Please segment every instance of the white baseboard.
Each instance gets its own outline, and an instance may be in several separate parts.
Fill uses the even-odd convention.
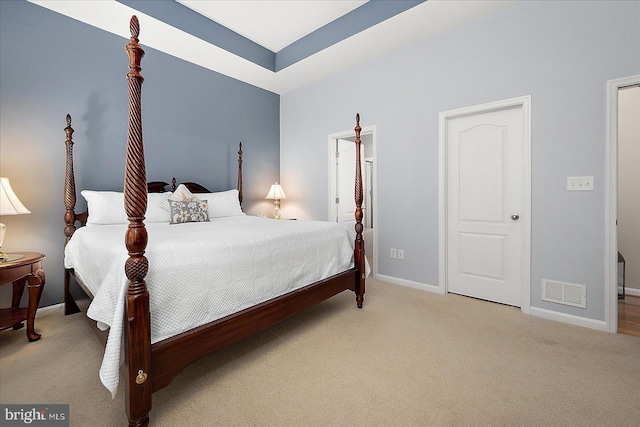
[[[56,304],[44,307],[38,309],[36,313],[36,318],[45,316],[59,310],[63,310],[64,308],[64,303],[58,303],[60,304]]]
[[[434,293],[443,294],[443,293],[438,286],[429,285],[404,279],[393,277],[380,274],[376,274],[376,279],[382,281],[392,284],[403,286],[430,292]]]
[[[640,289],[625,287],[625,293],[626,295],[635,296],[640,296]],[[618,292],[621,296],[622,294],[622,287],[618,287]]]
[[[605,332],[609,332],[605,321],[597,320],[558,312],[535,307],[530,307],[530,315],[569,324],[588,328]],[[434,293],[443,294],[440,287],[421,283],[399,278],[378,274],[375,279],[391,284],[403,286]],[[632,288],[626,288],[627,295],[636,295],[640,296],[640,290]],[[622,287],[619,291],[622,292]]]
[[[580,326],[605,332],[608,332],[607,326],[605,321],[597,320],[553,311],[535,307],[530,307],[530,314],[534,316],[570,324],[577,326]]]
[[[588,328],[605,332],[609,332],[605,321],[597,320],[558,312],[535,307],[530,307],[530,315],[569,324]],[[444,294],[439,287],[422,283],[380,274],[377,274],[375,279],[388,283],[440,294]],[[632,296],[640,296],[640,289],[631,288],[627,287],[625,290],[626,294]],[[618,292],[622,293],[622,288],[620,287]]]

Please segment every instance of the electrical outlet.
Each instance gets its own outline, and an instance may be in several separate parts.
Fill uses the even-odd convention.
[[[392,259],[396,259],[397,257],[397,250],[394,248],[390,248],[390,256]]]
[[[594,191],[594,176],[579,176],[577,177],[567,177],[567,191]]]
[[[398,249],[397,252],[397,257],[399,260],[403,260],[404,258],[404,250],[400,249]]]

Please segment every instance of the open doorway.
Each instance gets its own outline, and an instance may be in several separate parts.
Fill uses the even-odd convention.
[[[618,333],[623,333],[640,336],[640,167],[640,123],[638,119],[640,115],[640,85],[635,85],[618,88],[617,184],[617,250],[618,264],[617,268],[618,304]]]
[[[328,187],[328,220],[355,224],[354,213],[355,209],[354,192],[355,166],[355,130],[342,131],[328,135],[328,174],[329,178]],[[361,170],[363,181],[363,237],[365,244],[365,253],[374,278],[377,274],[377,245],[376,220],[377,216],[376,177],[376,137],[375,126],[362,127],[361,134]]]
[[[640,75],[608,81],[607,87],[607,154],[605,226],[605,268],[606,272],[605,301],[605,317],[608,331],[614,333],[618,332],[620,310],[626,309],[625,299],[618,299],[623,292],[622,271],[618,269],[624,265],[624,294],[634,297],[640,296],[640,285],[636,283],[632,284],[628,277],[629,265],[633,263],[636,269],[640,263],[640,255],[632,248],[638,240],[639,228],[633,229],[634,225],[638,227],[637,222],[639,208],[638,174],[633,177],[637,170],[640,140],[638,136],[638,109],[634,113],[628,109],[640,108],[634,102],[634,88],[640,86]],[[625,165],[627,158],[632,156],[635,151],[636,157],[629,176]],[[627,241],[626,236],[622,236],[623,233],[636,233],[631,240]],[[623,227],[622,221],[626,223],[624,227],[631,227],[631,231],[618,230],[618,226]],[[634,135],[629,143],[626,135]],[[629,107],[627,95],[631,98]],[[620,140],[621,135],[626,141]],[[624,156],[623,162],[618,161]],[[635,214],[635,219],[629,221]],[[618,261],[624,259],[624,264]],[[630,125],[631,129],[625,127]]]

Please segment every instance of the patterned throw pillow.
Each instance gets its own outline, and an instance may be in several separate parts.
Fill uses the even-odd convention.
[[[191,222],[209,222],[208,209],[208,205],[207,200],[179,201],[169,200],[171,217],[170,224],[175,224]]]

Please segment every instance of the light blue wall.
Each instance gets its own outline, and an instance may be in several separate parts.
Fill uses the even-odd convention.
[[[354,113],[360,112],[362,126],[377,125],[379,273],[430,285],[438,285],[438,115],[441,111],[526,95],[532,96],[532,219],[531,306],[604,321],[604,205],[606,81],[640,73],[640,2],[597,1],[550,2],[526,2],[368,62],[346,72],[281,96],[281,180],[289,198],[283,204],[283,215],[304,218],[327,219],[327,134],[354,128]],[[587,309],[581,309],[541,301],[541,278],[587,284]],[[595,175],[595,192],[567,193],[566,176]],[[405,261],[390,260],[389,247],[405,249]]]
[[[3,251],[37,251],[47,254],[44,266],[48,278],[40,306],[60,303],[63,297],[62,253],[64,241],[63,200],[65,116],[69,112],[73,116],[77,189],[122,190],[127,119],[127,83],[128,59],[124,49],[127,40],[24,1],[0,1],[0,125],[0,173],[10,178],[13,188],[32,214],[1,218],[8,228]],[[234,188],[236,184],[237,145],[240,140],[244,145],[244,172],[245,211],[268,214],[271,205],[264,199],[269,184],[279,179],[279,96],[275,94],[218,74],[152,49],[145,47],[146,55],[142,62],[142,73],[145,78],[142,91],[144,137],[148,180],[170,181],[174,175],[180,180],[200,182],[214,190]],[[0,307],[7,306],[7,286],[2,286]],[[140,37],[143,48],[145,30],[143,26]],[[78,194],[79,205],[85,204]]]

